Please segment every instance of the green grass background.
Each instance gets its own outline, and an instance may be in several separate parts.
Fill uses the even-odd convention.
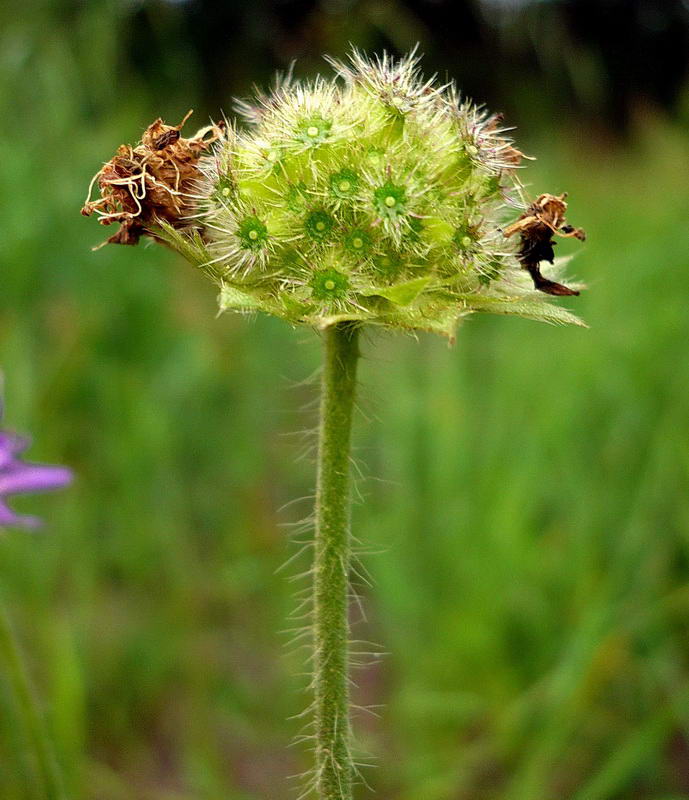
[[[372,334],[366,338],[356,439],[360,495],[354,523],[372,585],[359,584],[366,621],[356,622],[355,638],[375,641],[388,655],[357,673],[356,701],[381,707],[356,716],[359,741],[377,764],[364,775],[384,800],[676,800],[689,797],[689,242],[686,132],[648,114],[625,144],[600,141],[585,128],[545,121],[519,142],[540,159],[527,173],[535,192],[569,190],[572,222],[590,234],[572,268],[591,288],[572,303],[591,330],[558,329],[518,320],[476,317],[464,324],[453,349],[439,339]],[[0,42],[0,361],[6,383],[6,425],[35,434],[32,458],[71,464],[79,477],[68,493],[17,502],[50,519],[45,533],[6,532],[0,540],[0,589],[19,633],[74,800],[270,800],[297,796],[284,779],[308,767],[308,752],[288,745],[301,727],[304,653],[286,645],[300,563],[275,573],[290,555],[289,526],[309,513],[319,336],[267,318],[215,317],[214,289],[172,254],[156,247],[90,249],[107,232],[77,214],[91,175],[121,141],[131,141],[158,112],[174,121],[196,99],[171,86],[152,89],[123,79],[117,63],[117,4],[87,4],[71,17],[39,2],[21,17],[5,11]],[[37,800],[25,740],[12,698],[0,673],[0,798]]]

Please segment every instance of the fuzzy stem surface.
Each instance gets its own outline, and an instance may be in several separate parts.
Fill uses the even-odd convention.
[[[358,356],[358,328],[350,323],[337,323],[324,331],[324,361],[322,378],[319,437],[314,570],[314,681],[316,752],[316,783],[319,800],[351,800],[353,767],[350,753],[348,619],[351,493],[351,432]]]
[[[23,727],[31,748],[37,770],[38,796],[47,800],[66,800],[62,779],[50,738],[37,702],[6,609],[0,605],[0,663],[17,706]]]

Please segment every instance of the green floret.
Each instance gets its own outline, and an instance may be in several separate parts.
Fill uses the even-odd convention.
[[[237,231],[237,235],[244,249],[255,250],[259,250],[263,248],[268,239],[268,234],[266,225],[257,217],[252,215],[244,218],[239,224]]]
[[[345,248],[350,252],[360,257],[365,257],[369,255],[373,246],[373,240],[371,235],[365,229],[357,228],[348,233],[344,240]]]
[[[358,189],[360,182],[358,174],[352,170],[346,168],[334,173],[330,177],[330,190],[333,195],[340,199],[348,199],[355,195]]]
[[[280,160],[282,156],[282,153],[280,149],[276,147],[271,147],[265,154],[265,159],[272,169],[276,169]]]
[[[231,175],[220,175],[213,188],[213,199],[217,202],[227,201],[236,191],[236,185]]]
[[[374,190],[374,200],[376,209],[381,218],[385,218],[395,221],[405,214],[406,210],[406,189],[389,181]]]
[[[404,268],[404,262],[400,254],[393,251],[389,251],[376,257],[374,263],[376,270],[386,281],[393,281],[399,278]]]
[[[321,144],[329,138],[332,126],[332,121],[319,116],[313,116],[300,122],[295,131],[295,138],[299,141],[311,147]]]
[[[385,150],[379,147],[372,146],[367,149],[365,156],[365,159],[368,164],[373,167],[378,167],[383,165],[385,158]]]
[[[473,160],[477,158],[479,154],[479,147],[472,141],[463,142],[462,151],[466,156],[469,160]]]
[[[457,227],[453,236],[453,242],[461,252],[466,253],[470,252],[475,246],[479,238],[477,229],[475,227],[464,224]]]
[[[305,223],[305,231],[309,237],[318,242],[323,242],[327,241],[332,237],[336,222],[334,218],[328,213],[322,210],[312,211],[306,218]]]
[[[349,280],[347,276],[335,269],[324,269],[314,273],[309,284],[312,290],[312,297],[316,300],[326,302],[340,300],[346,297],[349,287]]]

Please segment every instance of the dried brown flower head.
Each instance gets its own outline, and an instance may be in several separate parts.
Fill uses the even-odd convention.
[[[574,237],[582,241],[586,239],[583,229],[573,227],[566,222],[565,215],[567,207],[566,194],[556,196],[549,194],[541,194],[515,222],[504,230],[505,238],[517,233],[521,234],[521,245],[518,253],[518,257],[523,267],[530,273],[536,289],[551,295],[578,295],[579,291],[547,279],[540,273],[540,261],[547,261],[552,264],[554,260],[553,236]]]
[[[190,194],[199,175],[197,161],[222,134],[223,124],[212,124],[198,131],[194,137],[187,139],[181,136],[181,130],[191,113],[191,110],[177,126],[166,125],[160,117],[145,130],[140,144],[135,147],[121,145],[113,158],[104,165],[94,177],[89,188],[89,195],[82,211],[85,217],[97,212],[101,225],[120,223],[120,229],[103,243],[137,244],[142,235],[154,235],[150,229],[162,220],[177,228],[186,227],[188,217],[193,211],[190,201]],[[97,183],[102,197],[90,200],[93,187]]]

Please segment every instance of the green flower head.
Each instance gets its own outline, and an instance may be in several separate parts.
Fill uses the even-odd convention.
[[[453,85],[440,86],[422,78],[415,54],[397,61],[385,56],[371,60],[354,50],[346,63],[330,60],[335,76],[299,84],[289,76],[277,82],[271,93],[238,105],[246,123],[213,128],[214,136],[179,141],[199,144],[195,179],[185,185],[184,216],[152,214],[141,229],[173,246],[208,274],[221,289],[222,310],[263,310],[295,324],[325,326],[344,319],[403,329],[435,331],[451,337],[460,318],[478,311],[518,315],[554,322],[580,322],[570,312],[549,302],[547,295],[576,293],[540,274],[539,263],[553,261],[552,236],[581,234],[564,222],[565,199],[545,194],[528,206],[516,175],[522,155],[507,139],[499,120],[460,97]],[[112,194],[123,191],[122,181],[112,186]],[[132,191],[141,191],[135,179]]]

